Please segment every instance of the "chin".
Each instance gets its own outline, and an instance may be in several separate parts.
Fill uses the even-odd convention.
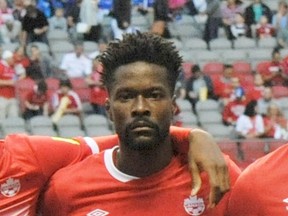
[[[139,137],[131,137],[125,142],[127,147],[132,150],[143,151],[152,150],[156,149],[159,145],[160,143],[160,139],[154,137],[137,136]]]

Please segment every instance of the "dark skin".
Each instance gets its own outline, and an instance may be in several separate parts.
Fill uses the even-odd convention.
[[[165,68],[141,62],[135,63],[120,67],[116,69],[122,73],[116,75],[116,80],[109,92],[110,99],[106,102],[106,107],[111,120],[113,120],[121,141],[120,150],[114,158],[116,167],[123,172],[132,175],[140,177],[146,176],[159,171],[169,164],[173,154],[169,136],[165,137],[156,149],[150,150],[143,150],[140,152],[132,149],[126,145],[126,126],[133,122],[136,117],[143,116],[151,122],[159,124],[166,130],[169,125],[175,110],[175,102],[173,96],[172,91],[167,84],[167,78],[165,72]],[[189,160],[189,167],[192,173],[199,173],[198,168],[208,171],[209,175],[214,177],[210,179],[211,190],[209,197],[210,204],[209,207],[214,207],[220,200],[223,195],[229,188],[229,180],[228,171],[224,160],[222,166],[214,166],[218,163],[213,163],[213,158],[217,161],[215,157],[215,152],[211,153],[211,145],[206,145],[206,143],[213,143],[215,142],[212,136],[202,130],[195,129],[195,132],[189,137],[190,143],[203,143],[203,145],[194,145],[194,147],[204,148],[206,153],[204,159],[201,154],[196,155],[191,152],[189,155],[193,155],[194,159]],[[139,144],[151,141],[151,137],[158,133],[154,129],[142,127],[131,133],[134,137],[134,141]],[[201,187],[201,180],[199,175],[193,175],[193,189],[191,194],[195,195]],[[206,161],[205,164],[194,163],[197,161]],[[158,80],[161,85],[154,86]],[[217,149],[220,158],[221,152]],[[147,69],[150,76],[147,75]],[[158,161],[152,163],[150,161]],[[156,70],[159,70],[156,75]],[[142,70],[142,76],[140,75]],[[226,173],[226,175],[221,174]]]

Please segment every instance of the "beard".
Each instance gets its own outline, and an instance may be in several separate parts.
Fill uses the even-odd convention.
[[[127,125],[123,133],[119,133],[119,137],[121,141],[122,144],[132,150],[140,151],[153,150],[157,148],[161,143],[165,142],[165,141],[169,135],[169,132],[170,124],[166,125],[162,128],[161,129],[158,125],[151,121],[145,118],[141,117],[142,118],[137,118],[131,123]],[[150,128],[149,129],[148,131],[144,131],[136,132],[132,129],[138,126],[139,122],[146,127]]]

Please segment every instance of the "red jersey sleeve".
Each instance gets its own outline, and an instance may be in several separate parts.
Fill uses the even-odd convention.
[[[190,128],[184,128],[173,126],[171,126],[170,129],[170,133],[172,141],[174,145],[175,150],[179,153],[183,153],[187,154],[189,149],[189,142],[188,138],[190,133],[192,129]]]

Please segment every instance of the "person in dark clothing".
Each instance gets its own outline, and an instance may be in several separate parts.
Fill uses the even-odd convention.
[[[271,23],[273,14],[270,8],[260,0],[253,0],[253,3],[248,6],[245,10],[244,16],[247,27],[248,27],[246,36],[251,38],[253,37],[252,30],[251,26],[255,24],[259,23],[259,21],[262,16],[266,16],[268,19],[268,23]]]
[[[132,7],[131,2],[130,0],[114,0],[113,4],[113,8],[112,13],[114,18],[111,23],[112,31],[113,31],[113,35],[115,39],[122,39],[122,34],[125,33],[132,33],[133,30],[131,26]]]
[[[26,14],[23,18],[22,25],[22,29],[23,33],[22,40],[23,45],[25,45],[31,42],[42,42],[48,44],[47,33],[49,25],[48,21],[44,14],[33,5],[29,5],[26,9],[27,13]]]
[[[168,1],[166,0],[155,0],[154,5],[154,23],[153,23],[151,31],[165,38],[169,38],[171,37],[167,24],[168,21],[171,21],[171,17],[169,15],[169,10]]]
[[[215,98],[213,84],[211,78],[208,76],[203,74],[203,73],[198,65],[195,65],[191,67],[192,77],[187,81],[186,86],[186,99],[191,103],[193,112],[196,113],[196,108],[195,110],[196,103],[200,100],[204,100],[208,98],[214,99]]]

